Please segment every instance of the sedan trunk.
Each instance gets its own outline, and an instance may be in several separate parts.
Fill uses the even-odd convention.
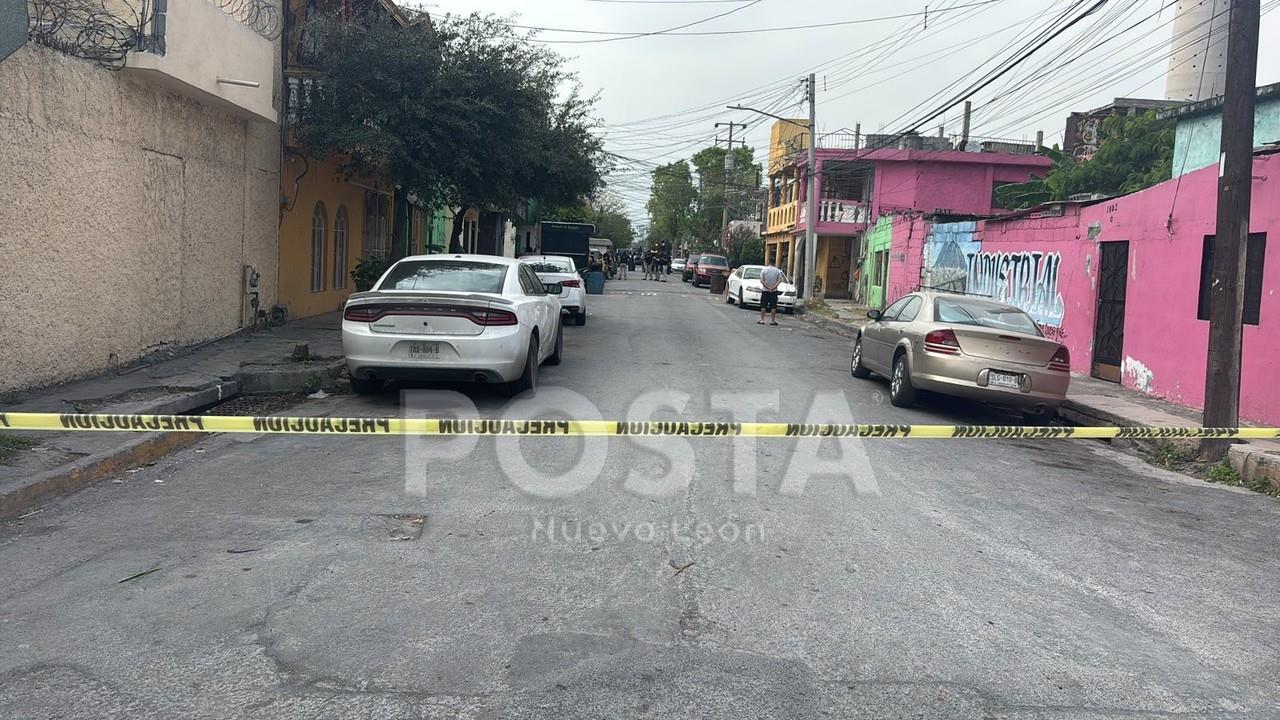
[[[1059,348],[1059,343],[1040,337],[1010,331],[958,325],[952,327],[963,354],[973,357],[1042,367],[1046,366]]]

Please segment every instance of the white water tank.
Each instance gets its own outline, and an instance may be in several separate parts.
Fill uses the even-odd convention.
[[[1177,2],[1170,46],[1169,71],[1166,78],[1165,99],[1181,101],[1198,101],[1224,94],[1226,74],[1228,26],[1230,0],[1183,0]]]

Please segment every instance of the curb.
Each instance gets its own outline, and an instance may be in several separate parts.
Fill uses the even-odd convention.
[[[264,363],[251,363],[242,365],[238,374],[240,390],[244,394],[264,394],[311,393],[318,389],[332,390],[337,386],[346,365],[345,357],[331,360],[304,362],[286,364]]]
[[[108,476],[155,461],[174,451],[199,442],[202,434],[198,433],[151,433],[134,438],[119,446],[80,459],[68,465],[38,474],[22,487],[0,494],[0,519],[10,519],[55,499],[77,492]],[[240,395],[240,382],[230,379],[187,394],[166,398],[133,411],[139,414],[182,414]]]

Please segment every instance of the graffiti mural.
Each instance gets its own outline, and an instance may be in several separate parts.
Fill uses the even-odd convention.
[[[1059,270],[1061,263],[1061,254],[1032,251],[1023,251],[1012,253],[976,253],[967,256],[967,279],[966,292],[984,295],[1020,308],[1042,325],[1061,326],[1065,305],[1058,288]]]
[[[1062,325],[1065,306],[1059,287],[1059,273],[1062,261],[1059,253],[1035,251],[1003,252],[983,252],[980,241],[974,239],[974,222],[936,224],[926,243],[924,267],[921,274],[922,286],[943,290],[984,296],[1019,307],[1040,324],[1047,337],[1059,340],[1063,339]]]

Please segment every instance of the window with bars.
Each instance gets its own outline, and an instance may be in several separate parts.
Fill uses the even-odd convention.
[[[1259,325],[1266,243],[1266,233],[1250,233],[1247,238],[1242,324],[1249,325]],[[1197,316],[1199,320],[1209,320],[1211,296],[1213,281],[1214,247],[1215,235],[1206,235],[1204,239]]]
[[[348,257],[348,216],[345,206],[339,206],[335,216],[333,242],[332,289],[344,289],[346,284]]]
[[[385,258],[389,258],[391,253],[389,214],[389,200],[386,194],[372,191],[368,191],[365,196],[365,213],[363,247],[363,253],[365,257],[371,257],[375,255]]]
[[[311,292],[322,292],[325,288],[325,263],[326,215],[323,203],[318,201],[313,211],[311,243]]]

